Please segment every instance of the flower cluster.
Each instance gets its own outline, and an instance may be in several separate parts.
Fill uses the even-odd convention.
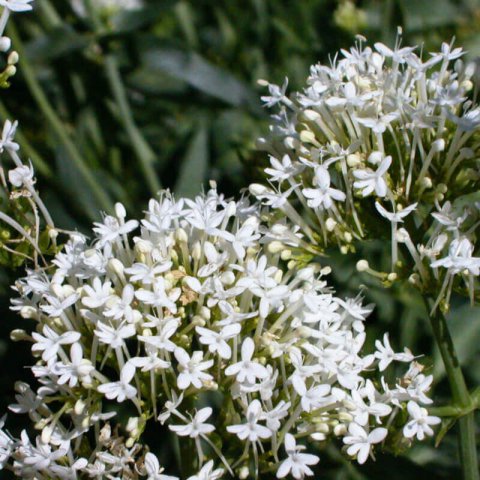
[[[267,107],[278,106],[278,112],[273,115],[269,136],[259,139],[259,146],[270,153],[270,167],[265,169],[265,177],[271,186],[251,185],[251,192],[300,227],[305,238],[320,250],[336,244],[344,254],[355,249],[355,240],[381,238],[384,225],[391,225],[392,271],[379,275],[390,282],[399,275],[408,278],[424,292],[438,293],[437,302],[447,309],[452,288],[462,288],[465,283],[473,300],[480,262],[475,245],[478,232],[479,206],[477,199],[480,116],[480,107],[470,97],[476,98],[475,67],[462,62],[463,50],[444,43],[440,52],[422,58],[420,47],[402,47],[400,34],[394,50],[378,42],[373,48],[364,45],[365,39],[359,36],[356,46],[334,58],[329,66],[320,64],[312,66],[305,90],[286,97],[287,80],[282,87],[264,82],[270,94],[262,98]],[[377,274],[366,263],[361,262],[363,269]],[[399,257],[399,243],[405,255]]]
[[[380,443],[405,443],[431,435],[438,418],[429,416],[424,406],[432,402],[426,395],[432,381],[408,350],[394,352],[386,335],[371,355],[363,352],[365,340],[364,322],[373,307],[363,305],[361,296],[343,299],[336,296],[323,278],[328,272],[315,265],[296,270],[284,266],[285,249],[278,249],[262,228],[258,206],[226,200],[214,189],[194,199],[175,200],[167,191],[157,200],[151,200],[144,220],[127,220],[125,209],[117,203],[115,216],[107,216],[93,227],[95,240],[91,243],[81,234],[74,234],[53,261],[54,270],[32,271],[14,286],[19,295],[12,308],[37,325],[31,335],[21,329],[11,333],[13,338],[31,341],[36,362],[31,371],[40,385],[36,390],[25,383],[17,383],[16,403],[9,410],[28,414],[39,434],[32,441],[25,430],[17,440],[0,428],[0,466],[11,469],[20,478],[130,478],[169,479],[143,436],[146,429],[165,429],[197,452],[190,462],[190,479],[216,479],[229,474],[241,479],[276,471],[277,477],[303,478],[314,473],[311,467],[319,462],[319,450],[329,439],[342,439],[346,455],[363,464]],[[405,373],[389,385],[383,373],[394,361],[408,364]]]

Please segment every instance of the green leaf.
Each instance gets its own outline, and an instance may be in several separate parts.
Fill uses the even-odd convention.
[[[184,81],[194,88],[209,96],[216,98],[230,105],[238,107],[245,106],[257,113],[261,111],[260,104],[255,93],[245,84],[226,71],[213,65],[196,53],[183,51],[178,48],[151,48],[143,54],[143,66],[153,70],[158,70],[180,80]]]
[[[27,45],[26,49],[28,57],[37,61],[50,61],[84,48],[90,43],[90,39],[85,35],[78,34],[69,26],[65,24],[53,29],[47,33],[37,37]]]
[[[411,31],[424,30],[430,28],[436,28],[451,25],[459,18],[460,10],[449,0],[436,0],[436,2],[412,0],[401,0],[399,4],[402,10],[405,20],[405,26],[406,30]]]
[[[143,27],[154,23],[177,3],[175,0],[164,0],[160,3],[156,3],[156,5],[147,6],[143,8],[134,10],[122,9],[111,19],[110,25],[115,32],[116,33],[125,33],[137,31]]]
[[[209,152],[208,151],[208,138],[206,126],[201,126],[195,133],[183,160],[176,184],[174,189],[177,196],[193,197],[200,192],[207,172]]]

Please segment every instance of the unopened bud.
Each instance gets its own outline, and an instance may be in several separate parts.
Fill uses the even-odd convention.
[[[21,329],[15,329],[10,332],[10,339],[15,342],[25,340],[29,338],[29,336],[25,330]],[[22,317],[25,318],[29,318],[27,317]],[[24,307],[22,308],[26,308],[28,307]]]
[[[211,316],[211,310],[205,306],[202,306],[200,310],[200,315],[202,318],[206,320],[210,320]]]
[[[321,115],[317,112],[313,110],[309,109],[306,109],[302,114],[306,121],[316,121],[320,116]]]
[[[84,401],[80,399],[75,403],[74,409],[74,413],[77,415],[81,415],[84,411],[86,406]]]
[[[1,38],[0,36],[0,51],[3,52],[7,52],[11,47],[11,43],[12,43],[10,38],[6,36],[2,36]]]
[[[41,434],[41,439],[42,443],[47,444],[51,443],[50,442],[53,431],[51,427],[49,426],[44,427]]]
[[[361,163],[361,157],[357,154],[349,154],[347,157],[347,165],[352,168],[358,167]]]
[[[369,270],[370,269],[368,261],[364,259],[360,260],[359,260],[356,265],[356,268],[358,272],[364,272]]]
[[[17,68],[13,65],[8,65],[4,72],[7,77],[12,77],[16,74],[17,70]]]
[[[269,189],[266,187],[260,184],[252,184],[249,186],[249,190],[251,194],[255,196],[262,195],[268,191]]]
[[[59,232],[54,228],[50,228],[48,231],[48,235],[51,240],[55,240],[58,236]]]
[[[421,186],[426,189],[428,189],[432,188],[433,183],[430,177],[424,177],[421,182]]]
[[[244,480],[248,478],[250,474],[249,469],[249,468],[245,466],[241,468],[238,473],[238,477],[240,480]]]
[[[120,203],[119,202],[115,204],[115,212],[116,216],[120,219],[124,219],[126,216],[126,210],[124,206]]]
[[[200,242],[196,242],[193,246],[192,251],[192,257],[195,261],[199,261],[201,259],[202,255],[202,248]]]
[[[181,243],[188,243],[188,236],[186,232],[183,228],[178,228],[175,233],[175,237],[178,242]]]
[[[30,306],[23,306],[20,311],[20,315],[25,319],[32,319],[36,318],[37,314],[37,310],[34,307]]]
[[[268,244],[268,251],[273,254],[276,254],[281,252],[285,249],[285,245],[282,242],[278,241],[272,241],[272,242]]]
[[[124,273],[124,267],[123,263],[119,260],[115,258],[113,258],[108,261],[107,265],[107,269],[109,270],[120,277],[123,277]]]
[[[440,139],[435,141],[432,143],[432,149],[436,152],[440,152],[444,151],[445,147],[445,141],[444,139]]]
[[[323,267],[320,271],[320,274],[324,276],[328,275],[330,274],[332,270],[330,266],[325,266],[327,267]]]
[[[300,140],[305,143],[309,143],[314,145],[318,145],[318,141],[317,141],[313,132],[309,130],[304,130],[300,132]]]
[[[327,231],[332,232],[335,228],[337,224],[337,221],[330,217],[328,217],[325,224]]]

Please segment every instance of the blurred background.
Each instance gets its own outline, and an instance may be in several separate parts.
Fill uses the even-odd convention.
[[[312,63],[329,61],[340,48],[350,48],[356,33],[392,46],[399,25],[403,28],[404,44],[423,44],[426,51],[438,50],[443,42],[455,38],[455,44],[465,47],[471,60],[480,55],[480,0],[304,0],[295,2],[284,0],[36,0],[34,12],[14,17],[8,32],[21,59],[10,89],[0,96],[0,120],[17,119],[20,124],[18,137],[24,159],[30,157],[36,170],[39,190],[58,226],[87,232],[92,221],[100,219],[100,211],[110,211],[117,200],[124,203],[130,215],[141,215],[148,199],[163,186],[181,195],[193,196],[213,178],[226,195],[234,195],[254,180],[268,159],[255,149],[255,140],[268,129],[268,112],[261,107],[258,78],[281,84],[287,75],[290,90],[302,89]],[[341,296],[364,284],[367,299],[378,304],[368,332],[372,339],[389,330],[393,346],[427,354],[423,361],[436,378],[435,397],[439,403],[449,394],[438,353],[434,349],[422,302],[406,286],[390,292],[354,272],[355,260],[332,254],[333,279]],[[335,448],[322,453],[321,476],[326,479],[369,479],[392,478],[453,479],[459,477],[454,434],[448,433],[437,450],[433,440],[415,448],[406,455],[394,451],[361,468],[346,463]],[[13,401],[13,381],[29,376],[22,366],[31,364],[28,344],[12,344],[8,338],[11,329],[26,327],[26,322],[8,312],[11,282],[23,272],[11,269],[11,258],[0,255],[0,310],[0,413]],[[450,318],[470,385],[480,385],[480,313],[458,299]],[[367,245],[369,255],[383,256],[384,243]],[[22,428],[21,419],[10,416],[12,431]]]

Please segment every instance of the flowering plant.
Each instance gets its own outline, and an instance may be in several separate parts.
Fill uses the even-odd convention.
[[[3,433],[2,462],[23,478],[71,478],[76,475],[156,478],[163,471],[141,435],[154,424],[167,424],[174,436],[189,438],[198,455],[184,464],[184,471],[201,479],[204,471],[227,472],[241,478],[275,472],[278,477],[302,478],[313,473],[310,467],[319,461],[319,455],[302,453],[296,438],[310,438],[312,443],[320,446],[332,437],[342,438],[348,455],[364,464],[376,444],[386,441],[400,448],[399,439],[388,439],[387,432],[403,432],[404,443],[433,433],[429,425],[440,422],[421,406],[432,402],[426,395],[432,381],[408,350],[395,354],[386,335],[373,354],[362,354],[365,337],[364,322],[373,307],[362,305],[362,298],[341,299],[335,296],[322,276],[327,272],[312,266],[299,270],[284,269],[281,258],[286,253],[264,245],[269,233],[261,234],[258,207],[226,200],[213,189],[203,196],[175,201],[166,191],[159,201],[151,200],[144,220],[126,220],[124,208],[117,203],[116,214],[95,225],[96,238],[90,245],[82,235],[73,235],[62,252],[55,256],[53,272],[32,272],[15,287],[20,296],[12,306],[24,317],[34,319],[37,325],[31,336],[23,331],[13,331],[13,337],[33,341],[32,352],[38,359],[32,371],[41,385],[38,391],[23,383],[17,384],[17,402],[10,410],[28,414],[40,431],[32,444],[25,431],[18,441]],[[393,361],[409,363],[408,371],[390,385],[382,374]],[[131,406],[128,421],[122,421],[116,406],[127,401]],[[202,405],[211,405],[222,403],[222,410]],[[129,237],[141,225],[140,235]],[[255,460],[250,471],[250,454]]]
[[[226,200],[213,185],[203,196],[176,199],[166,190],[150,201],[144,219],[130,221],[122,203],[93,226],[93,241],[80,233],[58,230],[36,189],[33,167],[22,162],[15,138],[17,122],[5,122],[0,145],[16,166],[8,172],[10,199],[24,198],[32,210],[27,228],[3,211],[0,217],[33,248],[31,269],[16,284],[12,309],[34,323],[33,331],[14,329],[11,339],[31,342],[35,364],[30,369],[39,386],[18,382],[12,412],[28,414],[35,433],[23,430],[17,439],[0,421],[0,466],[23,478],[74,478],[174,479],[165,473],[161,451],[148,437],[159,432],[186,453],[174,473],[189,479],[289,477],[299,479],[313,475],[325,445],[340,444],[346,457],[363,465],[382,446],[397,452],[430,435],[440,420],[425,408],[433,402],[428,395],[433,379],[408,349],[395,353],[386,334],[368,354],[365,323],[374,306],[364,305],[361,293],[353,298],[338,297],[325,279],[331,268],[320,266],[315,256],[335,241],[346,254],[353,249],[353,241],[370,235],[369,221],[378,213],[392,223],[392,273],[379,276],[390,283],[403,274],[397,243],[405,244],[417,275],[410,278],[426,296],[439,292],[431,312],[444,311],[457,275],[463,276],[472,298],[480,264],[474,254],[476,220],[474,208],[455,215],[463,196],[474,191],[470,178],[463,178],[457,167],[464,162],[473,165],[477,143],[462,154],[478,125],[476,109],[463,98],[470,89],[473,71],[458,62],[453,72],[448,63],[462,53],[447,46],[424,65],[411,48],[364,48],[361,43],[332,68],[314,67],[308,90],[291,100],[285,96],[286,86],[269,85],[268,105],[283,104],[269,140],[260,141],[272,154],[268,176],[278,189],[253,184],[249,189],[261,202]],[[452,197],[445,186],[438,190],[425,179],[443,169],[438,153],[448,152],[444,183],[452,182]],[[31,0],[2,0],[4,23],[12,11],[29,11]],[[425,227],[430,238],[418,247],[413,242]],[[59,232],[69,236],[62,250],[55,245]],[[438,63],[441,70],[428,81],[425,72]],[[40,225],[44,222],[49,245],[41,245]],[[450,238],[450,255],[438,258]],[[364,260],[358,268],[376,274]],[[407,364],[400,375],[393,363]],[[375,209],[366,197],[376,195]],[[431,214],[441,226],[428,224]],[[453,365],[452,380],[461,378]],[[289,198],[295,194],[302,211]],[[393,59],[387,69],[385,57]]]
[[[477,296],[480,263],[477,240],[479,230],[478,175],[480,108],[477,103],[478,87],[475,83],[476,65],[463,63],[463,50],[445,42],[440,51],[424,59],[418,47],[402,47],[400,31],[394,50],[379,42],[371,49],[359,35],[356,46],[334,57],[330,65],[313,65],[304,91],[287,96],[288,80],[281,87],[263,82],[270,92],[263,99],[267,107],[278,106],[280,111],[273,115],[269,137],[259,139],[259,146],[270,153],[270,167],[265,169],[265,179],[270,185],[253,184],[249,189],[256,197],[277,211],[270,216],[271,225],[285,217],[297,225],[304,238],[295,246],[298,258],[323,252],[329,247],[338,246],[343,254],[354,252],[361,241],[382,238],[385,222],[391,225],[391,272],[376,271],[365,258],[357,262],[357,270],[377,276],[387,288],[395,281],[407,280],[420,291],[428,307],[434,335],[440,349],[450,383],[454,402],[462,412],[459,417],[461,456],[466,478],[478,478],[472,407],[476,402],[468,392],[444,315],[448,310],[452,291],[468,294],[473,304]]]

